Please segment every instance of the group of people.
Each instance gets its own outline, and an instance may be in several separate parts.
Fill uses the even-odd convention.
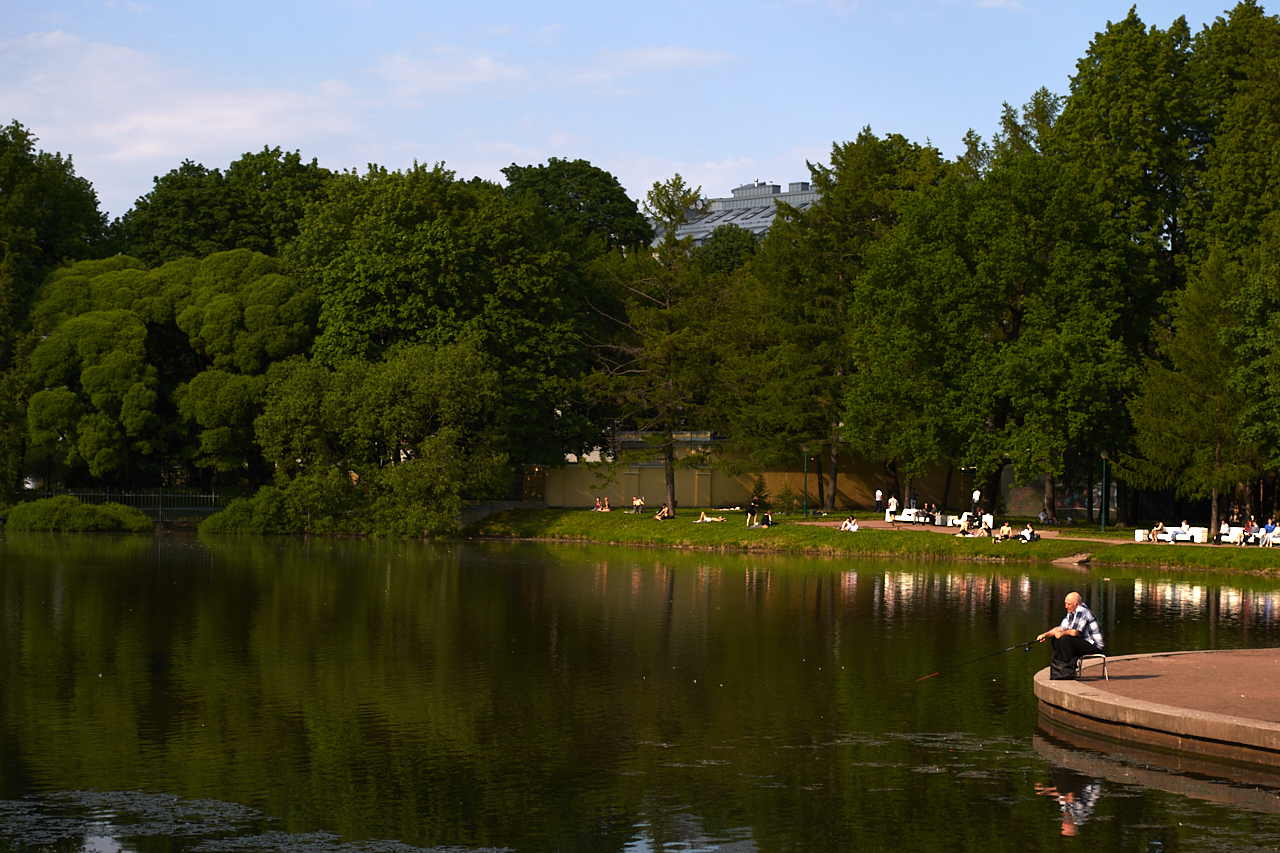
[[[858,520],[852,515],[850,515],[842,522],[839,528],[840,532],[855,532],[860,529]]]
[[[1230,524],[1224,520],[1220,526],[1219,541],[1225,543],[1239,546],[1254,544],[1265,547],[1274,547],[1280,539],[1280,529],[1273,518],[1269,518],[1265,525],[1258,524],[1255,518],[1251,516],[1248,524],[1239,528],[1233,534]]]
[[[610,512],[612,511],[610,506],[608,497],[604,497],[602,501],[601,497],[596,497],[595,501],[595,505],[592,509],[592,511]]]
[[[1032,542],[1040,540],[1040,535],[1035,529],[1032,523],[1028,522],[1020,532],[1016,535],[1007,520],[997,531],[993,530],[986,516],[971,515],[956,537],[988,537],[996,541],[1009,541],[1015,539],[1022,542]]]

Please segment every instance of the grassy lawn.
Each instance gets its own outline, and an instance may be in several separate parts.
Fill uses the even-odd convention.
[[[542,539],[666,547],[702,548],[715,550],[762,551],[956,559],[977,559],[1052,560],[1089,550],[1088,543],[1048,540],[1032,544],[998,543],[989,540],[967,539],[919,530],[862,530],[856,533],[842,533],[835,529],[797,523],[795,517],[783,517],[773,528],[746,530],[744,513],[724,513],[727,519],[724,523],[693,524],[700,510],[681,510],[677,519],[659,522],[651,514],[599,513],[576,509],[550,509],[546,510],[516,510],[489,517],[470,526],[464,531],[468,537]]]
[[[695,524],[699,509],[683,509],[675,520],[658,522],[650,514],[600,513],[578,509],[551,509],[543,510],[513,510],[483,519],[463,531],[469,537],[575,541],[611,544],[735,551],[765,551],[937,559],[1048,561],[1089,552],[1092,565],[1126,565],[1139,567],[1280,573],[1280,549],[1134,544],[1132,530],[1107,531],[1105,536],[1082,526],[1052,528],[1062,535],[1088,536],[1093,541],[1046,539],[1033,544],[999,543],[984,539],[960,538],[905,526],[895,530],[865,530],[844,534],[833,528],[802,524],[797,516],[783,517],[770,529],[745,530],[743,512],[725,512],[726,522]],[[837,513],[827,520],[844,517]]]

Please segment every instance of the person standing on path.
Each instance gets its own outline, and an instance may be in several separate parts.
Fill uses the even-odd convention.
[[[1055,658],[1071,663],[1086,655],[1101,654],[1105,645],[1100,627],[1095,616],[1083,602],[1079,593],[1072,590],[1066,597],[1064,602],[1067,614],[1059,625],[1037,636],[1037,642],[1044,642],[1047,638],[1052,641]]]
[[[883,492],[879,487],[875,491],[875,504],[876,512],[879,513],[884,511],[883,500]]]
[[[971,514],[976,514],[979,512],[981,505],[981,492],[980,488],[975,488],[972,494]]]
[[[888,500],[887,506],[886,519],[888,521],[892,524],[897,513],[899,504],[895,495],[891,495]]]

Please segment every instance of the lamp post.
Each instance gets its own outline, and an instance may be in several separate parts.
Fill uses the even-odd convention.
[[[807,519],[807,461],[809,449],[809,445],[806,444],[801,447],[804,457],[804,461],[803,465],[804,471],[803,498],[803,516]]]
[[[1104,450],[1101,452],[1102,466],[1102,490],[1101,513],[1101,531],[1105,533],[1107,518],[1109,511],[1109,489],[1107,479],[1107,463],[1109,456],[1108,451]]]

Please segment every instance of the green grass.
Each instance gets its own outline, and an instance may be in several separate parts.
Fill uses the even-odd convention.
[[[1090,565],[1280,573],[1280,550],[1223,546],[1213,548],[1133,543],[1132,530],[1122,529],[1099,536],[1097,531],[1081,526],[1053,528],[1059,534],[1089,536],[1091,540],[1047,539],[1031,544],[956,537],[903,525],[895,530],[862,530],[851,535],[832,528],[801,524],[796,516],[781,517],[778,525],[770,529],[746,530],[743,512],[724,512],[725,523],[694,524],[700,509],[683,509],[675,520],[658,522],[650,514],[600,513],[577,509],[549,509],[545,510],[513,510],[480,520],[463,531],[468,537],[546,540],[731,551],[765,551],[930,559],[1048,561],[1089,553]],[[825,520],[845,517],[838,512]]]
[[[980,539],[967,539],[919,530],[862,530],[856,533],[842,533],[835,529],[797,523],[795,518],[784,517],[771,529],[745,530],[743,512],[723,513],[729,519],[722,523],[693,524],[699,510],[682,510],[675,520],[658,522],[650,514],[602,513],[573,509],[542,510],[513,510],[480,520],[463,531],[470,537],[552,540],[733,551],[766,551],[965,560],[1009,559],[1026,561],[1051,560],[1090,550],[1087,543],[1047,540],[1031,544],[1001,543]]]
[[[1092,562],[1101,565],[1121,565],[1148,568],[1173,569],[1203,569],[1280,575],[1280,550],[1267,548],[1230,546],[1196,547],[1186,545],[1154,544],[1139,544],[1131,541],[1127,544],[1102,546],[1092,552]]]

